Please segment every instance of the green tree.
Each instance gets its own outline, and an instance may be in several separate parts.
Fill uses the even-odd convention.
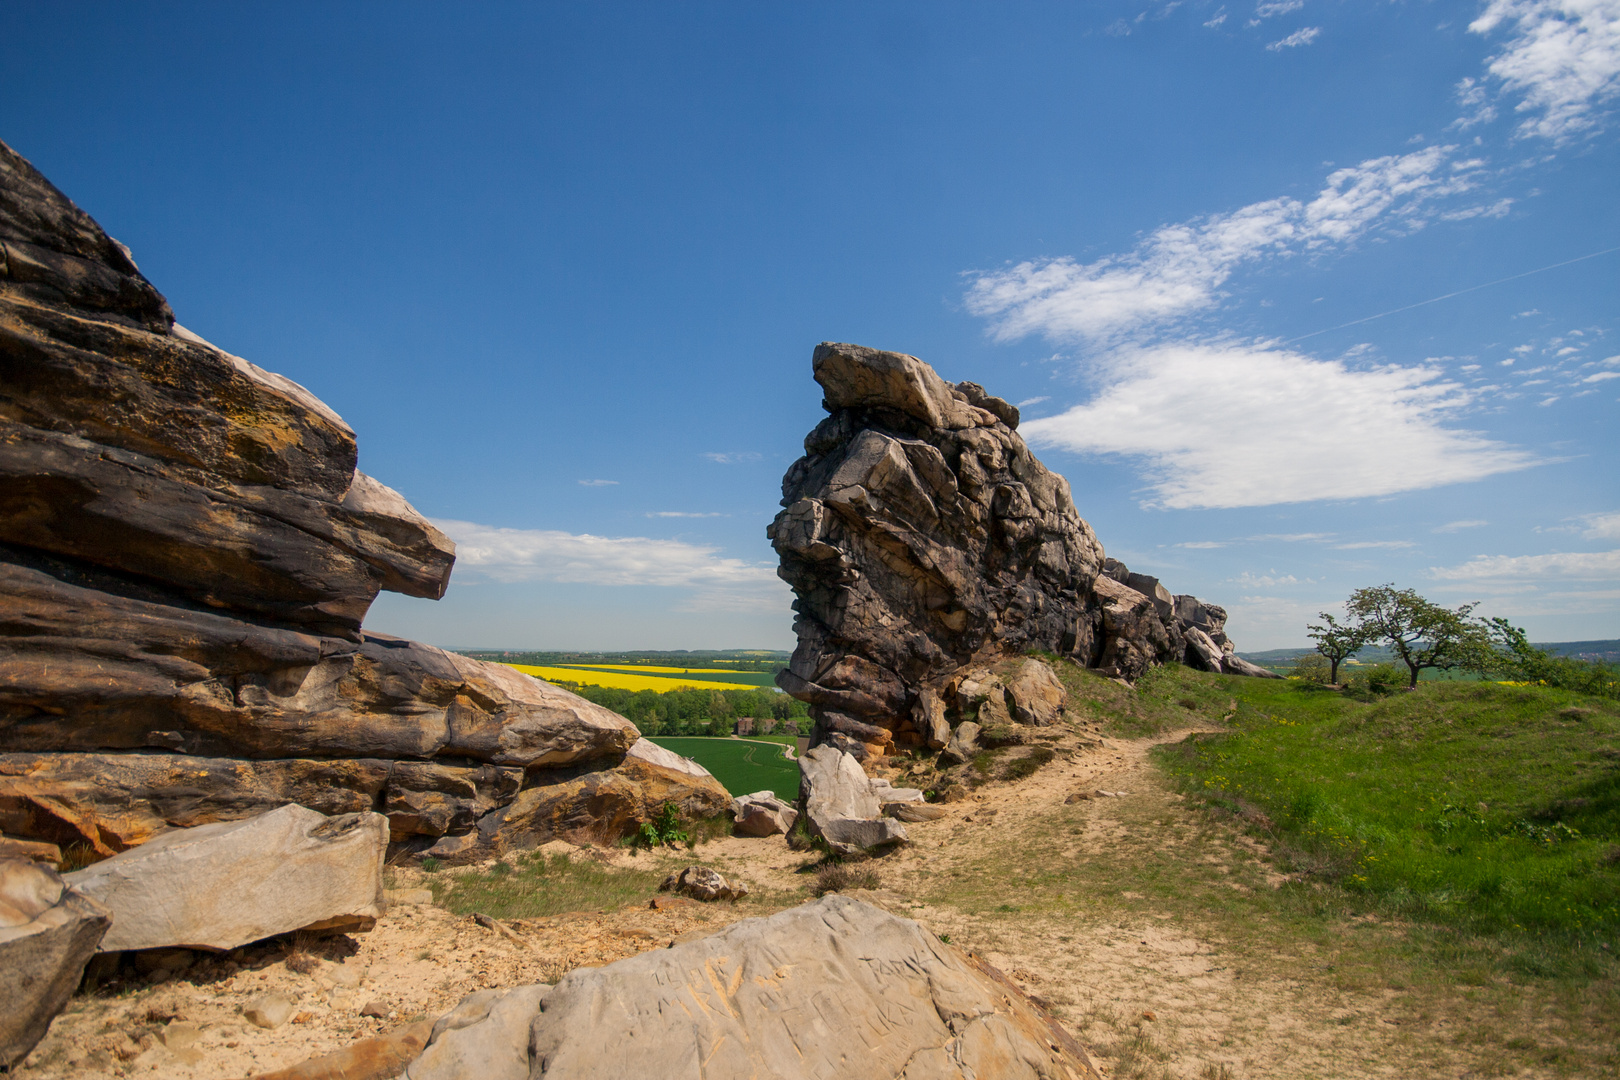
[[[1367,629],[1362,625],[1354,623],[1341,626],[1330,613],[1320,612],[1321,623],[1308,625],[1308,638],[1316,642],[1316,651],[1329,661],[1330,667],[1329,683],[1338,684],[1337,670],[1341,662],[1357,653],[1367,642]]]
[[[1453,610],[1430,602],[1411,589],[1399,590],[1392,584],[1355,590],[1347,603],[1347,613],[1365,633],[1365,641],[1384,640],[1409,669],[1409,688],[1415,688],[1421,669],[1474,668],[1489,649],[1489,641],[1485,626],[1470,617],[1477,604],[1463,604]]]

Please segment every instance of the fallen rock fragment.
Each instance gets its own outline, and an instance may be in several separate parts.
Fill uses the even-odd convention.
[[[0,1001],[0,1071],[7,1071],[23,1060],[44,1036],[53,1018],[62,1010],[77,987],[86,964],[109,926],[110,914],[100,903],[77,892],[54,870],[29,861],[0,858],[0,967],[6,990]]]
[[[301,806],[291,805],[249,819],[170,831],[128,851],[65,876],[76,889],[104,904],[113,916],[112,928],[100,944],[103,951],[181,947],[223,950],[299,929],[367,930],[384,911],[382,868],[389,836],[387,818],[371,812],[327,817]]]
[[[791,831],[798,818],[797,809],[771,791],[765,790],[738,797],[732,801],[732,810],[735,820],[735,831],[741,835],[760,837],[775,835],[785,835]]]
[[[800,757],[801,791],[805,817],[811,835],[823,839],[836,854],[853,854],[908,838],[904,826],[894,818],[881,818],[882,804],[863,768],[853,755],[832,746],[813,747]]]
[[[551,988],[537,986],[471,996],[442,1020],[428,1049],[405,1069],[406,1080],[615,1080],[626,1077],[816,1077],[820,1080],[956,1080],[974,1076],[999,1080],[1101,1080],[1085,1051],[1062,1027],[1000,972],[937,939],[920,925],[844,895],[830,894],[820,900],[597,968],[576,968]]]
[[[254,1076],[251,1080],[393,1080],[407,1064],[423,1050],[433,1026],[430,1021],[421,1021],[373,1038],[361,1040],[337,1052],[312,1058],[291,1067]]]
[[[272,1030],[285,1024],[293,1016],[294,1006],[290,1000],[279,994],[265,994],[251,1000],[243,1007],[242,1015],[245,1020],[257,1027],[268,1030]]]
[[[731,882],[711,868],[693,865],[667,877],[660,886],[660,891],[678,893],[700,901],[739,900],[750,892],[746,883],[739,881]]]

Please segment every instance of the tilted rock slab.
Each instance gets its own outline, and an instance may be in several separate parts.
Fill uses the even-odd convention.
[[[587,771],[617,771],[640,735],[627,719],[515,670],[362,630],[362,620],[380,589],[437,599],[448,586],[455,546],[398,493],[356,469],[356,437],[344,420],[306,388],[206,342],[184,328],[123,247],[16,153],[0,142],[0,748],[0,833],[64,845],[84,842],[102,856],[124,850],[164,828],[239,819],[293,800],[330,812],[383,811],[397,841],[471,834],[478,822],[560,768],[575,782]],[[617,824],[640,822],[621,800],[613,812]]]
[[[438,1026],[426,1051],[403,1074],[410,1080],[619,1080],[626,1078],[748,1077],[757,1080],[919,1080],[1101,1080],[1083,1047],[996,970],[946,944],[918,924],[836,893],[767,918],[743,920],[713,935],[594,968],[575,969],[548,990],[542,986],[471,996]]]
[[[824,745],[812,748],[799,757],[803,816],[811,835],[823,839],[836,854],[852,854],[908,838],[903,824],[897,819],[883,817],[884,795],[894,790],[885,785],[880,792],[854,756],[833,746]],[[903,795],[892,801],[910,801]]]
[[[778,797],[774,791],[765,790],[738,797],[732,801],[731,807],[735,823],[735,831],[741,835],[759,837],[788,834],[793,829],[798,817],[798,810],[790,803]]]
[[[1019,410],[972,383],[949,384],[916,357],[847,344],[822,343],[812,361],[829,415],[805,439],[805,453],[784,476],[782,510],[767,532],[780,558],[779,575],[794,588],[798,648],[777,684],[812,707],[818,743],[833,743],[864,758],[902,747],[946,746],[949,726],[965,718],[954,698],[954,683],[965,667],[1040,650],[1132,680],[1153,664],[1176,660],[1202,664],[1185,646],[1181,600],[1191,601],[1187,615],[1213,616],[1193,597],[1174,597],[1150,578],[1133,585],[1106,576],[1103,547],[1075,508],[1067,481],[1043,467],[1018,434]]]
[[[4,973],[5,992],[0,997],[0,1071],[7,1071],[23,1060],[45,1035],[53,1018],[60,1012],[78,986],[85,966],[110,924],[109,912],[94,900],[75,891],[52,869],[21,859],[0,859],[0,973]]]
[[[112,915],[112,927],[101,943],[102,951],[178,947],[224,950],[300,929],[368,929],[385,910],[382,873],[388,840],[388,820],[375,812],[329,817],[294,804],[242,821],[219,823],[164,833],[136,848],[64,876],[73,889],[101,903]]]

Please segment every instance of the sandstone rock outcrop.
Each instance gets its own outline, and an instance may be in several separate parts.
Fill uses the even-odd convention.
[[[622,1077],[691,1076],[881,1080],[959,1080],[968,1076],[1007,1080],[1100,1080],[1080,1044],[998,972],[937,938],[919,925],[848,897],[832,895],[767,918],[743,920],[711,936],[648,952],[599,968],[576,968],[550,989],[540,986],[471,997],[453,1012],[471,1023],[443,1030],[404,1075],[415,1080],[617,1080]]]
[[[792,831],[798,817],[798,811],[793,805],[779,798],[773,791],[765,790],[738,797],[732,801],[731,808],[734,816],[735,830],[740,835],[760,837],[775,835],[784,835]]]
[[[852,854],[909,838],[902,823],[896,819],[883,817],[884,794],[893,790],[886,781],[878,782],[868,778],[855,756],[833,746],[825,745],[812,748],[800,757],[802,814],[810,834],[823,840],[837,854]],[[891,801],[912,801],[902,796]]]
[[[211,345],[175,323],[170,307],[119,244],[10,148],[0,143],[0,748],[0,833],[111,855],[168,828],[248,817],[293,800],[329,813],[383,811],[398,842],[471,834],[479,821],[561,769],[575,779],[594,771],[604,805],[645,770],[628,756],[640,735],[628,721],[581,698],[507,668],[363,630],[361,621],[380,589],[437,599],[446,589],[455,555],[452,543],[393,490],[357,470],[356,435],[308,389]],[[704,782],[689,791],[669,775],[662,787],[675,801],[700,802],[713,794]],[[611,806],[616,822],[634,820],[644,801]]]
[[[80,894],[51,869],[22,859],[0,859],[0,972],[4,972],[5,993],[0,1002],[0,1071],[8,1071],[35,1047],[78,986],[85,967],[110,923],[109,912],[94,900]]]
[[[248,819],[168,831],[135,848],[64,876],[75,890],[103,905],[112,915],[113,925],[100,945],[103,951],[180,947],[224,950],[300,929],[368,929],[385,910],[382,872],[388,841],[388,823],[381,815],[369,812],[329,817],[295,804]]]
[[[946,746],[950,729],[967,715],[956,694],[962,675],[971,667],[1040,649],[1130,680],[1154,664],[1175,661],[1211,666],[1186,644],[1187,627],[1220,633],[1226,613],[1191,596],[1173,596],[1157,582],[1107,559],[1095,535],[1075,509],[1067,480],[1043,467],[1017,433],[1018,409],[972,383],[949,384],[916,357],[846,344],[822,343],[812,361],[829,415],[805,438],[805,454],[783,478],[783,509],[767,532],[780,558],[779,575],[794,588],[798,648],[777,684],[812,707],[818,743],[831,743],[864,758],[899,747]]]

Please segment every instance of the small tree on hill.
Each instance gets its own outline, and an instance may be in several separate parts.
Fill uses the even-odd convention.
[[[1364,641],[1383,640],[1408,667],[1410,688],[1414,688],[1422,669],[1446,669],[1477,666],[1481,654],[1490,648],[1486,629],[1470,615],[1477,604],[1464,604],[1453,610],[1434,604],[1410,589],[1397,590],[1393,584],[1356,590],[1347,602],[1347,611],[1365,635]]]
[[[1354,655],[1367,643],[1366,628],[1360,624],[1340,625],[1331,614],[1324,612],[1318,614],[1323,623],[1309,625],[1307,637],[1316,642],[1316,651],[1329,661],[1330,667],[1329,683],[1338,684],[1337,671],[1342,661]]]

